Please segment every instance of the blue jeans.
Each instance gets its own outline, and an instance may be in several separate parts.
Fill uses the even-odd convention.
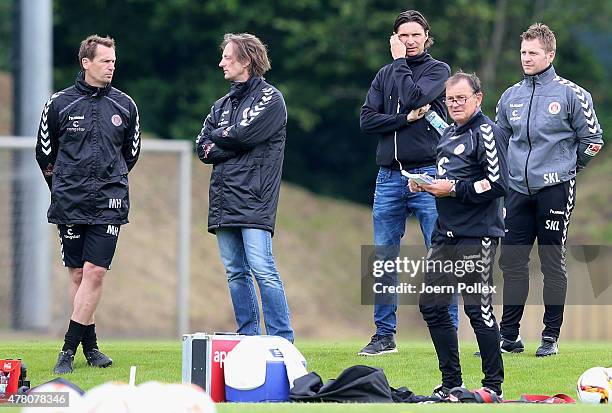
[[[248,335],[260,335],[259,309],[255,287],[252,274],[257,282],[261,296],[264,320],[267,334],[284,337],[292,343],[294,339],[294,333],[291,326],[289,309],[282,282],[273,257],[271,233],[265,230],[249,228],[222,228],[215,231],[222,261],[225,268],[236,320],[238,327],[237,333]]]
[[[410,215],[415,215],[419,222],[425,245],[429,249],[431,245],[431,237],[438,216],[435,204],[435,199],[431,194],[424,192],[410,192],[407,178],[398,170],[380,166],[376,181],[373,210],[374,242],[376,246],[399,246],[401,239],[405,233],[406,220]],[[392,335],[396,333],[397,322],[396,318],[397,304],[385,304],[374,304],[374,318],[377,335]],[[455,296],[449,310],[454,327],[458,329],[458,318],[457,297]],[[407,170],[411,173],[426,173],[432,176],[436,175],[435,165]],[[394,257],[384,257],[388,259]],[[392,274],[395,278],[397,274]]]

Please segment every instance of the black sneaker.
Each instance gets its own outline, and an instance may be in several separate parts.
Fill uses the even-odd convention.
[[[520,336],[519,335],[515,341],[511,341],[506,339],[502,337],[500,344],[502,354],[503,353],[523,353],[525,348]]]
[[[68,350],[60,352],[55,366],[53,370],[54,374],[65,374],[73,372],[74,352],[69,349]]]
[[[112,359],[107,356],[97,349],[92,349],[94,350],[84,353],[88,364],[93,367],[105,368],[111,366],[113,362]]]
[[[558,353],[558,345],[557,340],[553,337],[542,337],[541,343],[540,347],[536,350],[535,357],[543,357],[550,356],[554,355]]]
[[[441,399],[447,399],[453,389],[453,388],[444,387],[442,383],[433,390],[432,395],[434,397],[438,397]],[[460,387],[464,389],[465,385],[464,382],[462,382],[460,386],[454,388],[456,388]]]
[[[524,345],[521,339],[519,335],[515,341],[506,340],[503,337],[500,343],[501,353],[520,353],[524,351]],[[480,351],[476,351],[473,355],[477,357],[481,357]]]
[[[447,399],[450,393],[450,388],[445,387],[441,384],[434,388],[432,395],[433,397],[437,397],[443,400]]]
[[[396,353],[397,349],[392,335],[386,336],[375,335],[371,339],[370,343],[363,348],[358,354],[362,356],[374,356],[381,355],[387,353]]]

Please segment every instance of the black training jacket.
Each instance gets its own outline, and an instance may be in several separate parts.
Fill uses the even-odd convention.
[[[278,90],[259,77],[251,77],[247,82],[233,83],[229,93],[215,102],[210,111],[196,140],[197,153],[202,162],[213,165],[209,190],[209,205],[208,230],[213,233],[219,228],[228,227],[242,227],[262,229],[274,233],[275,221],[280,187],[286,135],[287,113],[283,96]]]
[[[140,150],[140,131],[138,110],[130,96],[110,86],[99,88],[86,84],[82,71],[78,76],[74,85],[52,95],[44,106],[39,128],[36,147],[36,159],[51,190],[51,202],[48,212],[48,222],[58,224],[124,224],[128,222],[129,203],[128,174],[137,161]]]
[[[444,119],[446,119],[446,109],[443,102],[445,82],[450,77],[450,68],[446,63],[433,59],[427,52],[412,58],[399,58],[380,69],[373,81],[361,110],[360,121],[361,130],[367,134],[379,135],[376,159],[377,165],[386,167],[409,169],[433,165],[436,159],[436,148],[440,137],[424,118],[408,123],[406,119],[408,113],[427,104]]]
[[[437,178],[455,180],[456,197],[446,197],[436,198],[436,206],[438,213],[437,228],[449,237],[504,237],[503,200],[508,188],[508,169],[506,159],[506,147],[503,143],[503,136],[499,128],[486,116],[479,109],[466,124],[458,127],[455,123],[446,129],[440,141],[437,157]]]

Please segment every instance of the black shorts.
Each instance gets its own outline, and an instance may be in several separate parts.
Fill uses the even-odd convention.
[[[62,252],[62,257],[64,266],[72,268],[82,268],[86,260],[95,265],[109,269],[114,255],[118,238],[120,227],[119,225],[104,224],[98,225],[76,225],[60,224],[58,227]]]

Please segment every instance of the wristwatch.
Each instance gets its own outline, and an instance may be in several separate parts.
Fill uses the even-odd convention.
[[[453,183],[453,184],[450,190],[449,195],[449,196],[454,198],[455,196],[456,198],[456,183]]]

